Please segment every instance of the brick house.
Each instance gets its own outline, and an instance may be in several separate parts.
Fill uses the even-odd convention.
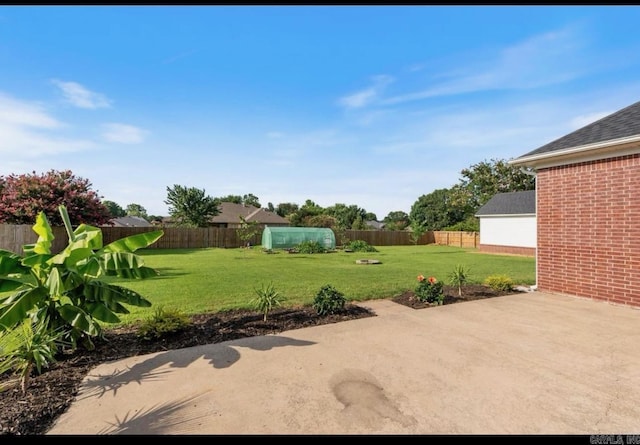
[[[624,305],[640,307],[640,101],[510,161],[513,166],[531,166],[536,172],[537,254],[537,290],[589,298]]]
[[[535,190],[500,193],[496,194],[476,212],[475,216],[479,218],[480,230],[480,242],[478,246],[479,251],[487,253],[500,253],[535,256],[536,246],[536,197]]]

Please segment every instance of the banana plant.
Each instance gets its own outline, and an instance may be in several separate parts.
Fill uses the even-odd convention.
[[[125,305],[149,307],[152,303],[134,291],[103,279],[108,276],[142,279],[158,275],[155,270],[144,265],[144,260],[133,252],[156,242],[164,233],[160,230],[138,234],[123,238],[104,246],[101,229],[82,223],[73,231],[66,207],[61,205],[59,209],[68,237],[68,245],[59,253],[53,254],[51,250],[54,234],[43,211],[39,214],[33,227],[38,237],[36,243],[23,245],[23,256],[10,251],[0,249],[0,293],[12,292],[7,296],[0,296],[0,330],[13,329],[29,317],[34,323],[47,319],[49,331],[64,329],[67,333],[65,339],[75,348],[80,339],[86,347],[93,347],[92,338],[102,335],[101,323],[116,323],[121,322],[117,315],[129,313]]]

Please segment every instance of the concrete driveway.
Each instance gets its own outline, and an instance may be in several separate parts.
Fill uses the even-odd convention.
[[[536,292],[416,310],[385,300],[363,302],[378,316],[264,336],[135,357],[98,366],[86,378],[77,399],[48,434],[540,434],[640,434],[640,310],[565,296]]]

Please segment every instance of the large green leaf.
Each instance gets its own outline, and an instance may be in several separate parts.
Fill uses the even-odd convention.
[[[97,278],[102,274],[102,269],[99,258],[94,255],[76,264],[76,269],[78,273],[86,278]]]
[[[77,240],[81,239],[85,241],[87,246],[93,250],[97,250],[103,248],[103,240],[102,233],[101,229],[90,225],[84,224],[80,224],[74,231],[75,239]]]
[[[121,313],[128,313],[128,310],[118,303],[123,303],[140,307],[150,307],[152,304],[138,293],[130,289],[120,286],[99,281],[92,281],[86,284],[83,292],[85,297],[89,301],[96,302],[100,301],[107,307],[116,312]]]
[[[100,326],[95,320],[80,307],[69,304],[65,304],[58,308],[58,312],[63,319],[72,326],[91,336],[97,336],[100,332]]]
[[[27,316],[29,311],[41,303],[47,295],[46,290],[40,287],[21,290],[7,299],[3,303],[0,307],[0,326],[8,327],[12,327],[23,321]]]
[[[106,275],[111,276],[117,276],[121,278],[127,278],[140,279],[152,277],[158,275],[157,271],[151,268],[144,266],[144,262],[143,258],[133,253],[127,252],[106,252],[101,255],[100,260]]]
[[[60,253],[50,259],[50,262],[54,264],[64,264],[69,267],[74,267],[76,263],[81,261],[93,255],[93,250],[88,245],[89,243],[84,239],[80,239],[72,242]]]
[[[32,254],[34,255],[25,256],[21,261],[24,266],[28,268],[47,267],[47,262],[52,258],[52,254]]]
[[[120,278],[129,279],[142,279],[154,277],[160,275],[155,269],[144,266],[136,269],[124,269],[112,270],[106,271],[106,275],[111,276],[116,276]]]
[[[19,273],[28,273],[29,268],[22,265],[22,257],[13,252],[6,250],[0,249],[0,275],[5,275]]]
[[[22,258],[13,252],[5,250],[0,250],[0,292],[11,291],[16,289],[25,283],[31,284],[35,284],[35,279],[30,273],[30,269],[22,264],[21,263]]]
[[[129,236],[115,241],[105,246],[102,250],[104,252],[134,252],[139,249],[147,247],[155,242],[163,236],[164,232],[162,230],[158,230]]]
[[[53,268],[46,281],[45,284],[48,288],[49,296],[59,296],[63,294],[66,290],[63,280],[60,273],[59,269]]]
[[[51,254],[51,246],[54,239],[53,232],[43,211],[36,216],[36,221],[32,228],[34,232],[39,235],[38,239],[35,244],[27,244],[22,247],[26,257],[32,254]]]
[[[120,321],[119,317],[111,310],[101,303],[91,303],[87,305],[87,309],[90,314],[94,318],[103,322],[110,323],[119,323]],[[117,311],[123,313],[129,313],[125,308],[125,311]]]

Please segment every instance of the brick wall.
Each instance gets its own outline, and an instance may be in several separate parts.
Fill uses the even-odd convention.
[[[536,248],[512,246],[498,245],[482,244],[482,243],[478,245],[478,250],[483,253],[506,254],[520,255],[529,256],[535,256],[536,252]]]
[[[561,293],[596,299],[618,304],[640,306],[640,155],[628,155],[609,159],[548,168],[537,170],[537,268],[538,272],[537,283],[539,290]]]

